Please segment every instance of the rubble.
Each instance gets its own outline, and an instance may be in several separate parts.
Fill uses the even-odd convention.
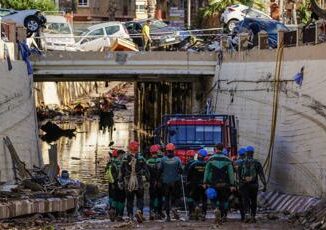
[[[318,204],[308,209],[307,211],[299,213],[294,213],[290,215],[288,219],[289,223],[293,224],[302,225],[305,229],[309,230],[322,229],[326,229],[326,201],[322,201]]]

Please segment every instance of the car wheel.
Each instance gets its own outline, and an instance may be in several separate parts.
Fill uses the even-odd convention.
[[[231,31],[235,28],[236,24],[236,23],[239,21],[235,19],[233,19],[229,20],[229,22],[227,23],[227,27],[229,31]]]
[[[26,27],[28,31],[33,32],[37,32],[40,27],[40,22],[38,18],[34,16],[30,16],[26,18],[24,22],[24,26]]]

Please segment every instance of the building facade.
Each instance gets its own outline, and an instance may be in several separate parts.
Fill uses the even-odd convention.
[[[155,8],[156,0],[59,0],[58,4],[60,10],[67,12],[74,12],[74,21],[105,21],[107,20],[112,21],[116,20],[121,21],[126,21],[136,19],[140,19],[147,18],[150,16],[154,17]]]

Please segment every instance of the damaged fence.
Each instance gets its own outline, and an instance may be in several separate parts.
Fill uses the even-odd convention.
[[[81,186],[63,186],[57,178],[58,170],[56,146],[54,146],[49,150],[50,164],[41,168],[35,167],[32,169],[27,169],[25,163],[19,157],[9,137],[5,137],[3,140],[5,145],[9,150],[12,161],[13,169],[15,177],[15,184],[6,184],[1,186],[0,193],[0,220],[10,218],[38,213],[44,213],[63,212],[76,209],[83,205],[83,190]]]

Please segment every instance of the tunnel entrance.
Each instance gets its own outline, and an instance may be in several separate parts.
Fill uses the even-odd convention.
[[[138,140],[141,145],[141,149],[145,156],[154,139],[154,130],[161,122],[161,117],[165,114],[190,114],[194,103],[193,94],[193,82],[167,82],[161,81],[159,82],[59,82],[35,83],[35,97],[40,127],[50,121],[64,130],[68,129],[75,130],[73,136],[65,136],[52,139],[44,139],[45,133],[41,132],[43,158],[45,163],[49,161],[48,152],[50,145],[57,144],[59,164],[61,168],[70,171],[71,177],[78,179],[85,183],[94,183],[106,190],[106,183],[103,177],[106,164],[108,160],[108,152],[114,149],[121,149],[126,150],[130,140]],[[110,109],[114,114],[114,122],[112,133],[107,130],[100,129],[99,111],[101,102],[104,98],[110,102]],[[75,109],[80,104],[85,110],[82,114],[78,114]],[[47,112],[46,116],[42,117],[42,112]],[[109,146],[111,141],[113,145]]]

